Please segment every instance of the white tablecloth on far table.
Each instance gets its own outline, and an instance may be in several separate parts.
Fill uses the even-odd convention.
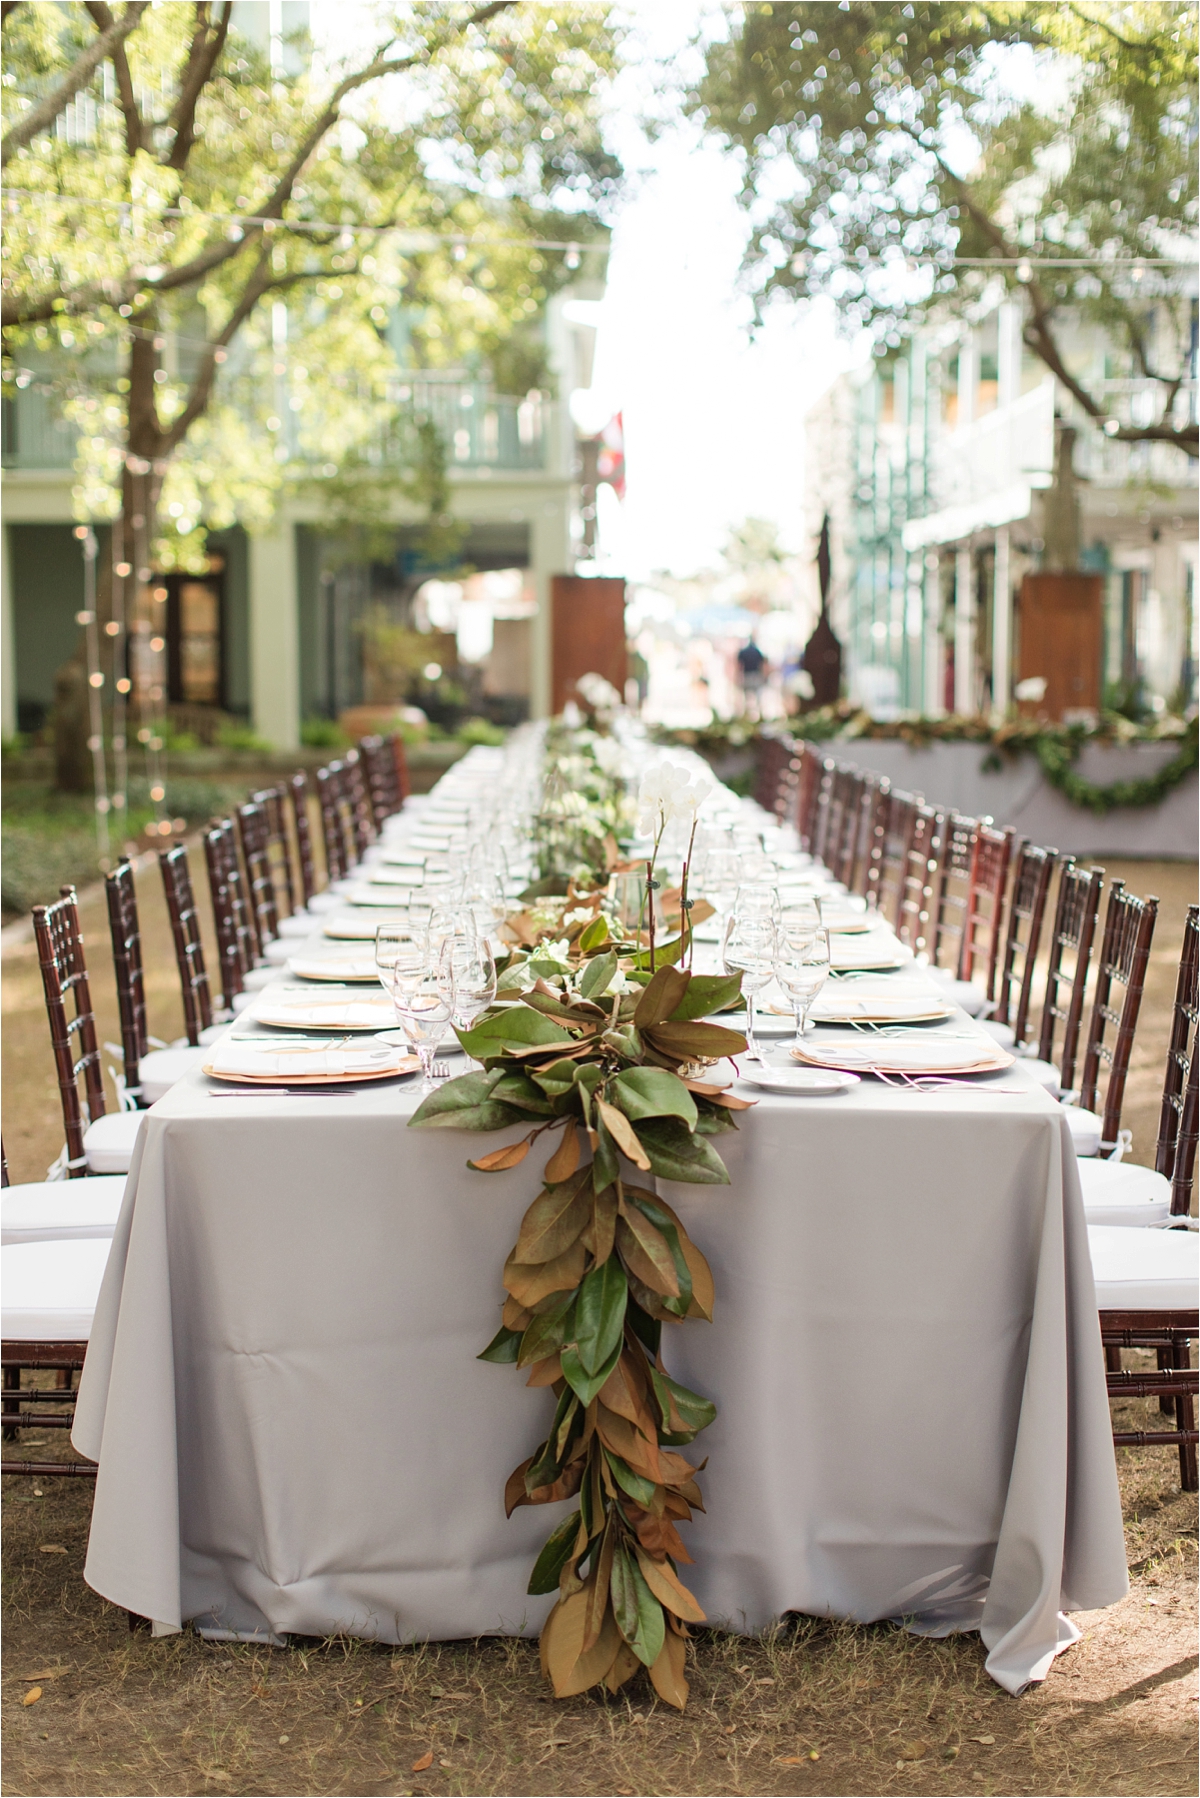
[[[494,1177],[469,1172],[466,1157],[520,1136],[406,1130],[415,1082],[339,1097],[213,1099],[207,1079],[193,1074],[151,1110],[139,1143],[90,1344],[72,1440],[100,1464],[85,1577],[102,1595],[171,1629],[192,1618],[206,1628],[251,1634],[345,1632],[390,1641],[538,1630],[551,1601],[525,1594],[531,1562],[564,1506],[502,1512],[505,1477],[542,1439],[553,1401],[516,1372],[474,1358],[498,1325],[501,1268],[536,1185],[531,1163]],[[720,1144],[730,1187],[664,1187],[716,1274],[716,1319],[663,1331],[669,1370],[718,1403],[718,1419],[699,1441],[707,1512],[688,1527],[689,1581],[713,1622],[754,1631],[788,1610],[871,1621],[894,1617],[928,1633],[979,1627],[993,1676],[1011,1692],[1040,1677],[1076,1633],[1062,1613],[1114,1603],[1126,1590],[1124,1547],[1100,1341],[1075,1156],[1061,1111],[1017,1067],[992,1081],[1021,1092],[913,1094],[866,1081],[846,1097],[801,1100],[765,1097]]]

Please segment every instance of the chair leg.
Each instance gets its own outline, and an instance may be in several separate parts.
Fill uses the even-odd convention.
[[[1105,1353],[1106,1371],[1114,1373],[1122,1371],[1121,1352],[1119,1346],[1105,1346]]]
[[[1160,1371],[1168,1371],[1181,1364],[1173,1347],[1160,1347],[1157,1351],[1157,1364]],[[1166,1397],[1161,1397],[1159,1401],[1159,1409],[1162,1414],[1168,1416],[1176,1415],[1178,1402]]]
[[[17,1367],[4,1367],[3,1372],[3,1397],[2,1414],[4,1418],[19,1416],[20,1402],[20,1383],[21,1369]],[[20,1435],[17,1426],[6,1421],[3,1426],[2,1436],[4,1441],[16,1441]],[[16,1394],[16,1398],[10,1398],[8,1394]]]

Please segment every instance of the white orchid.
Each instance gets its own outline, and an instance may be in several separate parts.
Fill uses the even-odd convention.
[[[612,711],[622,705],[621,696],[615,687],[597,672],[586,672],[575,681],[576,689],[589,707],[596,712]]]
[[[626,754],[621,744],[611,737],[597,736],[592,745],[592,753],[596,763],[602,772],[611,777],[620,777],[626,772]]]
[[[657,838],[669,823],[677,819],[691,821],[714,789],[712,782],[679,763],[664,759],[653,766],[643,775],[638,794],[639,830],[644,834]]]

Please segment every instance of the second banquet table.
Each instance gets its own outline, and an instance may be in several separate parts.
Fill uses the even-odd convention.
[[[500,1271],[534,1190],[533,1158],[511,1173],[482,1177],[465,1166],[484,1138],[459,1132],[408,1130],[416,1081],[336,1096],[213,1098],[214,1083],[193,1073],[146,1115],[93,1329],[73,1439],[99,1466],[86,1578],[101,1594],[169,1631],[191,1619],[205,1630],[260,1639],[341,1632],[392,1642],[537,1631],[552,1601],[525,1592],[532,1560],[566,1504],[503,1513],[504,1480],[543,1436],[552,1399],[476,1356],[499,1322]],[[705,1513],[687,1528],[688,1581],[713,1624],[755,1631],[787,1612],[903,1622],[928,1634],[978,1627],[993,1676],[1011,1692],[1040,1677],[1077,1632],[1064,1613],[1113,1603],[1126,1589],[1124,1546],[1091,1271],[1074,1152],[1062,1112],[1017,1066],[1003,1074],[1004,1093],[966,1088],[919,1094],[865,1080],[849,1094],[800,1100],[766,1095],[721,1144],[730,1186],[660,1186],[714,1267],[715,1321],[663,1332],[668,1371],[716,1401],[719,1417],[703,1437]],[[522,1134],[518,1128],[486,1137],[489,1150]]]

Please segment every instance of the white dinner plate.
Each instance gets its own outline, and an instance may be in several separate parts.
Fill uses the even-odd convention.
[[[248,1011],[253,1022],[284,1029],[378,1032],[394,1026],[395,1012],[391,1000],[381,993],[379,998],[322,998],[314,993],[311,998],[303,994],[298,1003],[285,1003],[282,998],[272,1000],[265,998]]]
[[[864,992],[856,981],[842,985],[826,985],[812,1006],[810,1017],[814,1023],[845,1024],[921,1023],[946,1021],[954,1015],[954,1007],[931,993],[884,993],[877,990]]]
[[[826,1096],[845,1092],[860,1084],[860,1076],[845,1071],[798,1067],[794,1068],[742,1069],[741,1081],[767,1092],[792,1096]]]
[[[321,959],[310,957],[291,957],[286,964],[290,973],[305,980],[319,981],[379,983],[379,975],[373,956],[333,956]]]
[[[332,918],[325,924],[323,933],[327,938],[346,941],[374,941],[380,923],[404,922],[409,914],[405,910],[397,910],[377,916],[363,917],[341,914]]]
[[[390,1046],[408,1048],[408,1040],[401,1028],[376,1032],[376,1040]],[[457,1037],[452,1029],[437,1044],[435,1052],[440,1055],[465,1053],[462,1049]]]

